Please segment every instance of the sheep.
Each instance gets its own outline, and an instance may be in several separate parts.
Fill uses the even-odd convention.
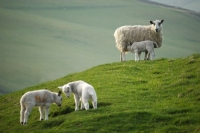
[[[81,80],[78,81],[70,82],[69,83],[62,86],[57,87],[62,90],[65,95],[69,98],[71,93],[75,94],[74,95],[75,105],[75,111],[78,111],[79,109],[79,100],[81,103],[81,109],[85,109],[84,108],[87,110],[89,109],[89,105],[88,100],[90,99],[92,100],[93,108],[96,109],[97,107],[97,96],[93,86],[92,86],[89,84]]]
[[[44,113],[45,115],[45,120],[48,120],[48,114],[50,106],[52,103],[56,103],[59,106],[61,106],[62,99],[61,92],[60,90],[58,93],[49,91],[44,89],[45,90],[40,90],[30,91],[26,93],[21,97],[20,102],[21,107],[20,116],[20,123],[23,125],[27,124],[28,118],[29,115],[31,111],[34,106],[38,106],[39,108],[40,116],[40,120],[41,122],[44,118]]]
[[[135,42],[138,42],[148,40],[156,42],[158,44],[158,48],[162,46],[162,41],[163,37],[162,30],[162,23],[165,21],[163,20],[156,20],[154,21],[150,21],[150,24],[152,25],[144,26],[139,25],[129,26],[123,26],[116,29],[114,33],[114,37],[116,42],[116,46],[120,52],[120,61],[125,61],[125,52],[128,52],[127,46]]]
[[[149,60],[153,60],[155,56],[154,47],[156,48],[159,47],[157,43],[152,41],[146,40],[148,41],[135,42],[131,45],[127,46],[127,50],[131,52],[134,52],[135,54],[135,61],[139,61],[140,60],[140,56],[141,52],[145,52],[145,61],[147,58],[147,60],[151,59]]]

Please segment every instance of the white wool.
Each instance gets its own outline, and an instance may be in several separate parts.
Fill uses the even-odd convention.
[[[89,109],[89,105],[88,100],[92,100],[93,107],[94,109],[97,108],[97,96],[93,86],[92,86],[89,84],[83,81],[80,80],[78,81],[71,82],[62,86],[57,87],[62,90],[64,94],[68,97],[70,97],[71,92],[72,93],[74,94],[75,106],[75,111],[79,110],[79,103],[81,100],[81,109],[85,109],[84,108],[87,110]]]
[[[62,97],[60,96],[61,92],[60,90],[59,93],[52,92],[47,90],[37,90],[35,91],[30,91],[26,93],[21,97],[20,102],[21,107],[20,116],[20,123],[23,124],[27,124],[28,118],[29,115],[31,111],[34,106],[39,106],[40,118],[40,120],[43,120],[44,118],[44,113],[45,115],[45,120],[48,120],[48,112],[50,107],[52,103],[56,103],[59,107],[60,105],[61,107]]]

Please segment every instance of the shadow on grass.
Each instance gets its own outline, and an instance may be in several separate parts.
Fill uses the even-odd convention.
[[[48,115],[51,117],[55,117],[61,115],[70,114],[68,113],[74,112],[75,108],[75,104],[73,108],[72,108],[68,106],[60,107],[62,108],[55,110],[57,111],[53,111]],[[98,108],[109,106],[111,105],[111,103],[103,102],[99,102],[98,105],[97,109]],[[89,109],[92,109],[93,107],[91,103]]]
[[[68,114],[74,111],[74,109],[73,109],[68,106],[65,106],[57,110],[50,113],[49,116],[54,117],[61,115]]]

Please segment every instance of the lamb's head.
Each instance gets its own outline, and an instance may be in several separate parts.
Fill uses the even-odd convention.
[[[62,90],[65,95],[69,98],[72,91],[71,87],[67,84],[66,85],[58,87],[58,88]]]
[[[162,29],[162,22],[163,24],[164,20],[156,20],[154,21],[150,21],[150,22],[153,26],[155,31],[158,32],[160,32]]]
[[[61,91],[60,91],[54,95],[54,102],[59,106],[61,106],[62,100]]]

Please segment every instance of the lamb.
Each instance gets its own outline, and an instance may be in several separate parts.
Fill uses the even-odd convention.
[[[128,52],[127,46],[134,43],[135,42],[139,42],[147,40],[153,41],[157,43],[158,44],[158,48],[162,46],[162,41],[163,37],[162,30],[163,32],[162,23],[165,21],[163,20],[156,20],[154,21],[150,21],[150,24],[152,25],[144,26],[139,25],[129,26],[123,26],[116,29],[114,33],[114,37],[116,42],[116,46],[120,52],[120,61],[125,61],[125,52]],[[146,58],[146,55],[145,56]]]
[[[127,50],[131,52],[134,52],[135,54],[135,61],[139,61],[140,60],[140,56],[141,52],[145,52],[145,59],[150,60],[148,59],[153,60],[155,56],[154,47],[156,48],[159,47],[157,43],[152,41],[146,40],[148,41],[135,42],[131,45],[127,46]]]
[[[69,99],[71,93],[75,94],[74,95],[75,105],[75,111],[79,110],[79,101],[81,101],[81,109],[84,109],[84,107],[87,111],[89,109],[89,105],[88,100],[90,99],[92,100],[93,108],[96,109],[97,107],[97,96],[93,86],[92,86],[89,84],[83,81],[79,80],[80,81],[69,82],[69,83],[62,86],[57,87],[62,90]]]
[[[29,115],[31,111],[34,106],[39,106],[40,118],[40,120],[43,120],[44,118],[44,113],[45,115],[45,120],[48,120],[48,114],[50,106],[52,103],[56,103],[59,106],[61,106],[62,99],[61,92],[60,90],[58,93],[49,91],[44,89],[45,90],[42,90],[30,91],[26,93],[21,97],[20,102],[21,107],[20,116],[20,123],[23,125],[27,124],[28,118]]]

